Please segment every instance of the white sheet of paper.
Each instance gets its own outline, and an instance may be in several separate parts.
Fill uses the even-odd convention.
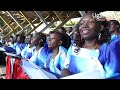
[[[18,58],[22,59],[22,57],[17,55],[18,54],[16,54],[5,52],[5,54],[9,56]]]
[[[5,52],[6,55],[10,56],[17,57],[17,54],[16,54]]]
[[[54,75],[42,69],[40,70],[48,77],[50,78],[48,79],[56,79],[58,78]]]
[[[39,67],[30,61],[22,60],[22,64],[23,63],[21,67],[22,67],[25,72],[29,77],[31,79],[56,79],[55,75],[52,74],[44,70],[39,68]]]
[[[85,72],[72,75],[61,78],[62,79],[104,79],[104,75],[101,75],[101,72],[95,69],[88,72]]]

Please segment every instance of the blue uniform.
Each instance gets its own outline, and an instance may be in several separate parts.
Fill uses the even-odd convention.
[[[22,50],[21,55],[23,58],[28,58],[29,60],[32,56],[36,48],[36,46],[30,47],[30,45],[28,45]]]
[[[31,58],[30,59],[32,62],[41,67],[44,67],[44,65],[46,62],[48,55],[51,51],[48,47],[47,43],[45,43],[43,47],[40,48],[38,52],[36,52],[36,48],[35,47],[34,53],[33,53]],[[30,54],[29,53],[29,55],[30,55]]]
[[[16,54],[19,55],[21,54],[21,51],[25,48],[26,44],[24,43],[20,44],[18,43],[13,44],[15,45],[9,46],[16,50]]]
[[[64,67],[65,59],[67,56],[67,51],[63,46],[59,46],[59,52],[54,59],[51,59],[52,53],[49,53],[47,59],[47,63],[46,61],[45,67],[49,69],[47,70],[50,70],[52,72],[60,75],[61,73],[61,71]]]
[[[99,59],[102,64],[104,67],[106,73],[106,77],[111,77],[118,73],[120,73],[120,33],[119,35],[109,42],[108,44],[106,43],[103,44],[100,49],[100,54]]]
[[[71,45],[68,51],[67,55],[66,64],[65,62],[66,66],[66,69],[67,67],[69,71],[73,74],[82,73],[83,72],[87,72],[91,71],[95,69],[99,71],[100,72],[102,73],[100,74],[104,76],[104,71],[102,66],[98,59],[99,54],[99,50],[98,49],[96,50],[91,50],[84,48],[80,48],[80,49],[77,53],[74,51],[76,48],[76,46],[72,45]]]

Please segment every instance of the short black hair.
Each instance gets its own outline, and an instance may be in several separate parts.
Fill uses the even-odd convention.
[[[111,20],[109,21],[108,22],[108,26],[112,21],[115,25],[119,25],[118,29],[118,31],[120,27],[120,23],[116,20]]]
[[[37,33],[34,33],[37,35],[37,39],[35,40],[41,40],[43,41],[39,44],[43,47],[46,42],[46,35],[40,32]]]
[[[60,39],[62,42],[61,46],[65,47],[68,51],[68,49],[71,43],[71,39],[70,38],[67,34],[57,31],[50,31],[49,35],[50,34],[55,33],[59,35]]]

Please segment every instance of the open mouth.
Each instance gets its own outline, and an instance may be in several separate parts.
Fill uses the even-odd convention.
[[[82,34],[85,35],[89,33],[91,31],[87,29],[83,29],[85,30],[82,30]]]

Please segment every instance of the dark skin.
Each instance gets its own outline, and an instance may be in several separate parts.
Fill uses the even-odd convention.
[[[75,31],[74,30],[73,35],[74,40],[78,39],[77,38],[78,33],[79,32]]]
[[[28,44],[30,44],[31,40],[32,37],[30,35],[25,37],[25,42]]]
[[[97,20],[91,15],[93,14],[88,14],[84,15],[80,22],[79,27],[79,32],[81,36],[85,41],[84,45],[83,43],[83,48],[91,49],[92,50],[97,49],[101,46],[97,43],[97,39],[98,29],[99,28],[97,24],[99,24],[95,21]],[[63,77],[73,74],[67,69],[63,69],[61,73],[61,77]]]
[[[111,35],[118,35],[118,29],[119,25],[117,25],[116,25],[113,21],[109,22],[108,26],[109,24],[108,28]]]
[[[37,51],[41,48],[40,44],[41,40],[39,40],[39,36],[38,38],[39,34],[34,34],[31,40],[31,45],[34,46],[35,44],[36,48],[36,52]]]
[[[94,17],[90,14],[86,14],[88,15],[85,15],[82,19],[80,23],[79,30],[81,36],[85,41],[84,46],[88,48],[86,49],[95,49],[95,46],[96,48],[97,49],[99,48],[99,45],[97,43],[97,38],[98,30],[97,22],[96,22],[95,18],[92,18]],[[98,46],[97,47],[96,46],[96,43]]]
[[[17,39],[18,44],[19,43],[23,43],[24,39],[23,37],[25,36],[18,36]]]
[[[17,38],[17,42],[20,43],[21,43],[21,39],[19,35]]]
[[[59,51],[59,45],[63,44],[62,43],[62,42],[59,37],[59,34],[55,33],[50,34],[50,37],[48,39],[48,48],[52,49],[53,53],[52,51],[52,58],[55,58],[56,54],[57,55]]]

